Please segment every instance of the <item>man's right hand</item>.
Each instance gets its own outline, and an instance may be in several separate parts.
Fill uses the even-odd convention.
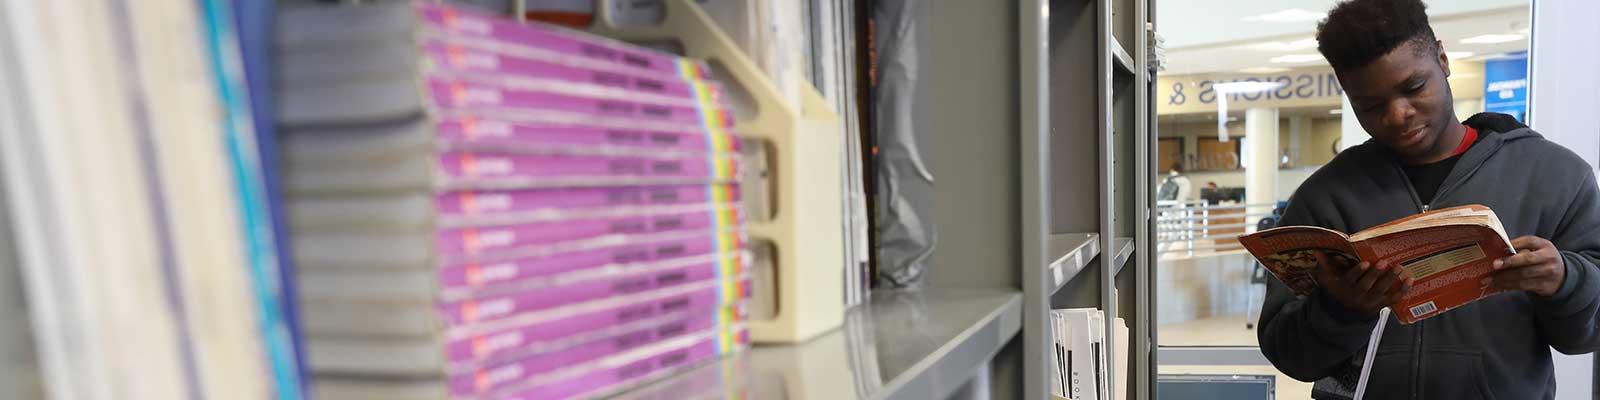
[[[1403,269],[1384,262],[1375,266],[1367,262],[1361,262],[1355,265],[1340,265],[1331,257],[1319,253],[1319,266],[1316,272],[1316,277],[1322,290],[1348,310],[1367,319],[1375,318],[1380,309],[1399,301],[1402,295],[1412,285],[1413,280],[1406,276]]]

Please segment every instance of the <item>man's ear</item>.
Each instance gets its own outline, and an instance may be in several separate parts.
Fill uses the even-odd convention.
[[[1438,55],[1437,55],[1439,64],[1443,72],[1445,78],[1449,78],[1451,74],[1450,64],[1442,39],[1435,42]]]

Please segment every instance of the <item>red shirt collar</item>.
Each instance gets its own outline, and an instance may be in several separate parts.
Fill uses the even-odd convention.
[[[1458,146],[1453,153],[1453,156],[1458,156],[1463,154],[1470,149],[1475,142],[1478,136],[1477,130],[1469,126],[1464,126],[1465,130],[1461,143]]]

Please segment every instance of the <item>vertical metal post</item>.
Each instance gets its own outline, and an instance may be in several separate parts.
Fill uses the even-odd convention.
[[[1046,267],[1050,262],[1047,245],[1048,231],[1051,220],[1049,180],[1049,94],[1049,0],[1019,0],[1018,5],[1018,64],[1020,177],[1021,273],[1024,296],[1024,388],[1023,393],[1026,399],[1048,399],[1051,353],[1047,350],[1053,348],[1053,338],[1047,325],[1052,287]]]
[[[1113,87],[1114,67],[1113,39],[1112,0],[1097,0],[1096,5],[1097,71],[1098,103],[1099,179],[1099,227],[1102,253],[1099,272],[1100,308],[1104,313],[1105,349],[1115,349],[1115,320],[1117,313],[1115,294],[1115,254],[1118,250],[1114,242],[1119,235],[1113,223],[1113,215],[1116,211],[1115,202],[1115,173],[1113,160],[1115,156],[1113,105],[1114,97]],[[1112,366],[1107,372],[1106,381],[1114,383],[1118,368]]]

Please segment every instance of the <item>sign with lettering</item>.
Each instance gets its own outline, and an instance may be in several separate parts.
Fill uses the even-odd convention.
[[[1512,115],[1520,121],[1526,122],[1528,80],[1527,53],[1523,52],[1506,57],[1487,60],[1484,67],[1484,110]]]
[[[1292,107],[1315,106],[1339,107],[1343,91],[1330,67],[1292,70],[1278,73],[1256,74],[1206,74],[1163,76],[1158,78],[1157,108],[1159,114],[1175,114],[1209,112],[1215,113],[1220,99],[1231,110],[1261,107]],[[1241,91],[1232,88],[1243,87],[1248,89]]]

